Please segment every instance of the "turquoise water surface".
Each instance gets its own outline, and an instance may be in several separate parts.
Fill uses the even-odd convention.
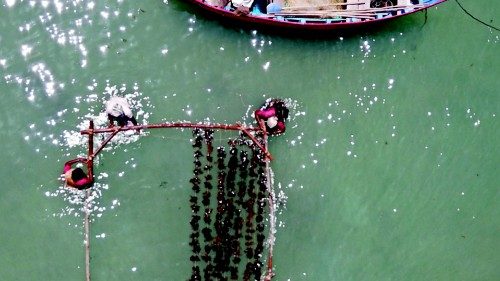
[[[320,40],[305,40],[225,27],[196,13],[180,1],[37,1],[7,0],[0,2],[0,135],[2,142],[0,205],[0,280],[85,280],[82,201],[83,194],[65,189],[59,177],[64,161],[86,154],[86,139],[78,133],[93,118],[98,126],[104,126],[103,102],[113,94],[126,95],[140,123],[154,123],[168,121],[253,122],[249,114],[270,97],[287,98],[291,111],[286,134],[269,140],[276,191],[279,195],[278,224],[273,260],[276,273],[274,280],[356,280],[441,280],[486,281],[500,280],[500,176],[499,125],[496,117],[500,112],[500,33],[474,21],[452,0],[429,10],[425,25],[423,12],[403,18],[369,32]],[[190,130],[166,130],[137,135],[120,135],[97,160],[91,220],[91,280],[187,280],[191,273],[189,235],[192,153]],[[499,27],[500,1],[461,0],[469,12],[488,23]],[[226,135],[216,135],[222,142]]]

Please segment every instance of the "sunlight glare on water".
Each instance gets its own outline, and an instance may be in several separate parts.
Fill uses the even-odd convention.
[[[2,95],[0,131],[4,146],[1,174],[4,181],[0,194],[2,261],[1,280],[62,280],[82,280],[85,274],[83,242],[84,192],[65,188],[61,176],[63,164],[70,159],[87,156],[87,139],[80,131],[88,128],[90,118],[98,128],[108,126],[103,104],[113,95],[126,97],[139,123],[146,124],[177,121],[255,125],[252,113],[271,97],[283,97],[291,110],[285,135],[270,138],[276,207],[276,234],[273,262],[278,280],[497,280],[500,275],[497,266],[500,252],[498,238],[499,127],[497,122],[500,63],[498,32],[471,21],[452,0],[429,10],[425,24],[423,13],[405,17],[371,31],[319,40],[290,38],[227,27],[200,14],[181,1],[38,1],[4,0],[0,8],[0,91]],[[190,129],[119,133],[95,160],[95,182],[89,199],[91,216],[91,271],[93,280],[187,280],[191,272],[189,237],[190,230],[189,183],[193,171]],[[500,2],[461,1],[472,13],[491,23],[496,23]],[[214,139],[227,143],[225,134],[217,132]],[[105,134],[95,137],[96,147],[109,135]]]

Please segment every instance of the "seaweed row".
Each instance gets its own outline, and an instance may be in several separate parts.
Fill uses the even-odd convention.
[[[192,228],[190,245],[193,251],[190,259],[193,263],[191,276],[190,280],[259,280],[262,272],[262,265],[261,261],[265,237],[264,232],[265,226],[263,218],[266,201],[266,181],[264,155],[258,148],[250,146],[248,141],[244,139],[238,139],[229,141],[228,153],[224,146],[217,147],[216,161],[213,156],[213,130],[194,129],[193,134],[194,164],[193,177],[190,181],[193,186],[193,194],[190,199],[192,210],[191,224]],[[200,219],[198,202],[200,198],[203,205],[203,224],[202,228],[203,240],[199,239]],[[251,154],[244,150],[239,147],[251,147]],[[217,185],[215,195],[212,194],[213,185]],[[204,158],[202,150],[205,144],[206,153]],[[203,179],[203,192],[199,189]],[[247,263],[241,267],[242,258]],[[240,276],[240,268],[243,269],[243,276]]]
[[[249,183],[248,193],[250,202],[247,203],[247,208],[253,208],[247,210],[247,233],[245,237],[246,255],[249,261],[246,265],[243,276],[243,280],[246,281],[251,280],[252,274],[256,280],[259,280],[262,273],[262,263],[260,259],[262,257],[264,237],[265,237],[263,233],[265,228],[263,220],[263,216],[265,204],[266,180],[264,167],[262,164],[263,155],[257,151],[254,151],[250,164],[249,173],[252,177]],[[256,205],[257,209],[255,213],[254,209]],[[256,239],[256,244],[254,247],[255,241]]]
[[[213,188],[212,182],[213,177],[211,173],[213,166],[213,155],[212,157],[213,147],[212,143],[213,141],[213,130],[204,130],[204,137],[205,143],[207,147],[206,162],[204,169],[204,190],[202,197],[202,203],[204,207],[204,220],[205,226],[202,230],[203,235],[205,244],[202,259],[206,264],[206,266],[203,271],[203,275],[205,280],[211,280],[212,259],[210,254],[212,249],[211,244],[212,239],[213,241],[212,231],[210,227],[212,220],[211,215],[213,210],[211,207],[211,191]]]
[[[194,195],[190,196],[190,205],[192,213],[191,221],[190,222],[192,230],[190,237],[190,245],[192,249],[192,254],[189,259],[193,263],[192,268],[192,272],[190,280],[201,280],[201,273],[198,264],[200,257],[201,248],[199,239],[200,233],[199,231],[200,227],[199,222],[201,218],[199,214],[200,207],[198,201],[198,195],[200,192],[200,186],[201,182],[200,177],[203,173],[201,159],[203,156],[202,150],[203,144],[203,137],[200,133],[200,130],[194,130],[193,135],[194,139],[192,144],[194,151],[193,155],[194,157],[194,162],[193,177],[190,181],[192,185],[192,190]]]

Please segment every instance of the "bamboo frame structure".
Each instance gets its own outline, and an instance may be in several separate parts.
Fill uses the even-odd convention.
[[[93,179],[94,174],[93,169],[94,159],[112,139],[115,136],[120,132],[136,130],[175,128],[213,129],[239,131],[246,135],[250,140],[262,150],[265,155],[266,168],[266,175],[267,187],[269,195],[269,199],[270,217],[274,215],[274,197],[272,189],[271,176],[269,163],[273,158],[269,152],[267,142],[268,134],[262,121],[259,122],[259,127],[249,127],[238,123],[229,125],[227,124],[210,124],[183,122],[179,122],[152,124],[119,127],[99,128],[94,128],[94,123],[92,119],[89,122],[89,129],[79,131],[83,135],[88,135],[88,144],[87,167],[90,178]],[[90,209],[89,205],[90,189],[86,190],[84,226],[85,262],[86,281],[91,281],[90,268]],[[272,259],[273,249],[273,243],[269,243],[269,248],[267,266],[267,270],[263,280],[270,280],[274,276]],[[94,152],[94,134],[111,133],[100,145]],[[263,134],[264,144],[261,144],[251,132],[260,132]],[[274,242],[274,225],[272,217],[269,234]]]

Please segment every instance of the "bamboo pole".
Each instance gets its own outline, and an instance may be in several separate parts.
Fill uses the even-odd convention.
[[[94,134],[107,133],[117,131],[142,130],[149,129],[172,128],[189,128],[210,129],[214,129],[233,130],[238,131],[244,128],[250,131],[257,131],[261,129],[253,127],[244,127],[239,124],[234,125],[220,124],[197,124],[185,122],[176,122],[172,123],[165,123],[153,124],[130,126],[105,128],[94,129],[92,133]],[[90,134],[90,129],[80,131],[81,134]]]
[[[274,16],[289,16],[319,18],[333,18],[337,17],[348,18],[371,19],[374,19],[378,14],[386,12],[396,12],[400,10],[404,10],[410,8],[414,10],[426,7],[423,5],[400,5],[398,6],[392,6],[379,8],[375,8],[354,10],[337,10],[333,9],[325,10],[285,10],[274,14]]]
[[[265,154],[267,159],[272,160],[272,155],[268,152],[267,148],[260,143],[246,128],[242,127],[241,126],[241,131],[247,135],[264,153]],[[265,129],[264,130],[265,132]]]
[[[209,129],[236,130],[240,131],[244,133],[265,153],[266,157],[272,160],[272,156],[255,138],[249,131],[257,131],[262,129],[254,127],[246,127],[239,124],[232,125],[222,124],[204,124],[182,123],[167,123],[155,124],[143,125],[131,126],[117,127],[94,129],[92,124],[92,129],[83,130],[79,133],[89,135],[111,132],[113,133],[105,139],[105,140],[94,153],[89,153],[89,159],[92,159],[96,157],[113,137],[119,132],[123,131],[136,130],[150,129],[171,128],[192,128]],[[89,168],[89,172],[93,169]]]
[[[90,189],[86,189],[86,195],[84,209],[85,214],[84,217],[84,229],[85,259],[85,265],[86,281],[91,281],[90,268],[90,221],[89,223],[90,209],[89,201],[90,195]],[[93,135],[94,125],[93,120],[90,120],[89,128],[88,151],[88,156],[87,167],[89,175],[93,180],[93,141],[94,133]]]
[[[90,269],[90,234],[89,236],[90,229],[89,216],[89,212],[88,199],[90,194],[90,190],[88,188],[86,191],[85,218],[84,217],[85,236],[85,265],[86,281],[90,281],[91,280]]]
[[[111,135],[109,135],[103,143],[102,142],[100,146],[96,151],[96,152],[91,155],[93,159],[105,146],[105,145],[120,131],[116,129]]]
[[[94,123],[92,119],[89,122],[89,127],[88,132],[89,137],[88,142],[88,153],[87,166],[88,172],[92,180],[93,180],[93,158],[94,152],[93,154],[94,138]]]
[[[373,19],[375,18],[375,14],[371,15],[361,14],[352,14],[330,13],[318,13],[310,12],[312,13],[305,12],[303,13],[278,13],[274,15],[279,16],[294,16],[298,17],[319,18],[335,18],[339,17],[344,18],[350,18],[369,19]]]
[[[276,16],[294,16],[317,17],[323,18],[334,17],[350,17],[366,19],[371,19],[375,17],[378,13],[389,12],[396,12],[400,10],[411,9],[415,10],[425,8],[425,5],[418,4],[416,5],[399,5],[376,8],[349,10],[325,9],[321,9],[321,6],[305,7],[306,8],[316,8],[314,9],[285,9],[286,7],[281,11],[272,15]]]
[[[375,15],[378,13],[375,11],[355,11],[357,10],[349,11],[345,11],[327,10],[315,11],[311,11],[303,10],[305,11],[299,11],[289,12],[287,11],[278,13],[276,14],[286,15],[305,14],[309,14],[318,15],[325,14],[346,15]]]
[[[353,10],[341,10],[344,11],[377,11],[392,10],[396,9],[417,8],[423,8],[427,5],[421,4],[415,4],[413,5],[397,5],[389,6],[374,8],[365,8]],[[316,6],[297,6],[283,7],[282,11],[283,10],[305,10],[309,9],[314,10],[330,10],[337,11],[339,10],[331,9],[322,9],[324,8],[333,7],[331,8],[335,7],[331,5],[320,5]]]
[[[300,6],[286,6],[282,8],[283,10],[304,9],[310,8],[317,9],[331,7],[345,6],[352,5],[362,5],[367,3],[365,2],[354,2],[352,3],[333,3],[321,5],[314,5],[306,6],[308,5]]]

